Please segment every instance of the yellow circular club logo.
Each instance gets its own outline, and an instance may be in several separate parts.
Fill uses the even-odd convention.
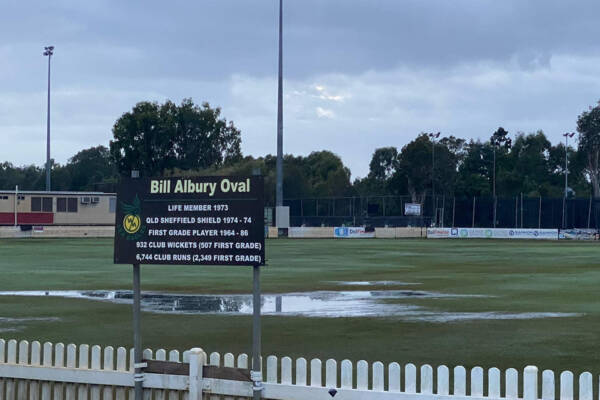
[[[137,215],[127,214],[124,218],[123,223],[123,227],[125,231],[129,234],[132,234],[137,233],[141,226],[141,221],[139,216]]]

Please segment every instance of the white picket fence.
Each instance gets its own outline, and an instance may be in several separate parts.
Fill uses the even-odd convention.
[[[558,383],[552,370],[544,370],[540,376],[536,367],[528,366],[521,373],[515,369],[507,369],[503,375],[499,369],[475,367],[468,371],[459,365],[451,370],[445,366],[434,368],[426,364],[418,368],[411,363],[402,366],[395,362],[385,365],[379,361],[370,365],[365,361],[358,361],[355,365],[349,360],[337,361],[330,359],[323,364],[321,360],[299,358],[294,361],[289,357],[268,356],[264,370],[263,398],[287,400],[337,399],[348,400],[368,399],[379,400],[481,400],[485,399],[562,400],[593,400],[594,387],[591,373],[585,372],[579,375],[576,388],[573,373],[567,371],[561,372]],[[0,400],[133,400],[133,352],[122,347],[117,348],[83,345],[68,345],[10,340],[6,342],[0,338]],[[203,377],[202,365],[248,368],[248,356],[244,353],[236,357],[230,353],[223,355],[214,352],[208,356],[199,348],[184,352],[159,350],[154,353],[146,348],[143,358],[189,363],[189,376],[146,373],[144,379],[144,400],[230,400],[251,397],[252,383]]]

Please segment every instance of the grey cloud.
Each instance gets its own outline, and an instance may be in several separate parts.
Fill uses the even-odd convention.
[[[356,175],[364,175],[373,149],[379,146],[402,146],[422,130],[436,130],[468,137],[485,137],[501,123],[512,132],[544,129],[556,142],[562,130],[572,130],[578,113],[597,100],[600,89],[600,51],[598,47],[600,4],[597,0],[451,0],[285,0],[285,151],[304,153],[325,148],[340,153]],[[109,142],[112,123],[138,101],[191,98],[222,106],[224,115],[243,130],[243,152],[258,155],[275,152],[277,0],[144,1],[80,0],[32,1],[6,0],[0,22],[0,160],[42,164],[45,114],[46,60],[40,55],[44,45],[54,44],[57,50],[53,59],[53,109],[54,155],[61,163],[83,147]]]

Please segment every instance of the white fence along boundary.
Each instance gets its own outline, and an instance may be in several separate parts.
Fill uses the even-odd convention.
[[[592,374],[588,372],[581,373],[576,382],[573,372],[564,371],[557,378],[553,371],[545,370],[540,375],[537,367],[529,366],[522,371],[511,368],[502,373],[499,369],[475,367],[468,370],[461,366],[450,369],[444,365],[434,368],[426,364],[419,368],[411,363],[402,366],[395,362],[385,365],[378,361],[370,365],[363,360],[357,362],[313,359],[309,361],[303,358],[293,360],[289,357],[268,356],[264,370],[263,398],[287,400],[313,400],[327,399],[356,400],[360,399],[379,400],[487,400],[491,399],[526,400],[593,400],[594,387]],[[0,400],[133,400],[133,352],[122,347],[117,348],[83,345],[70,345],[9,340],[0,340]],[[159,350],[154,353],[146,348],[143,358],[189,363],[189,376],[145,373],[144,400],[183,400],[218,399],[231,400],[251,397],[252,383],[202,377],[204,365],[209,364],[214,366],[248,368],[248,355],[238,355],[213,353],[208,356],[199,348],[184,352]]]

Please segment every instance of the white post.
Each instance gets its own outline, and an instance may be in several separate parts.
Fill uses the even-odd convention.
[[[203,367],[206,363],[206,355],[201,348],[191,348],[189,355],[189,400],[201,400],[202,396],[203,382],[202,383],[203,375]]]
[[[17,219],[18,201],[18,186],[19,185],[15,186],[15,190],[14,207],[14,225],[16,228],[17,224]]]

